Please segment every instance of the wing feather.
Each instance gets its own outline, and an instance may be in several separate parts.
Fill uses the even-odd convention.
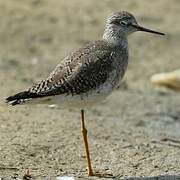
[[[112,60],[113,48],[103,41],[96,41],[95,43],[91,43],[82,48],[66,57],[55,69],[49,76],[48,78],[33,86],[29,90],[21,92],[7,98],[5,100],[13,105],[20,104],[25,102],[31,99],[43,97],[47,96],[51,96],[63,94],[70,95],[85,93],[89,91],[97,88],[105,83],[111,71],[113,71]]]
[[[83,48],[71,54],[62,61],[55,69],[50,75],[47,79],[38,84],[34,86],[29,90],[31,93],[35,93],[42,96],[43,95],[48,96],[52,95],[65,94],[63,93],[70,94],[77,94],[84,93],[91,89],[94,89],[101,84],[105,82],[108,77],[109,71],[113,70],[112,69],[111,54],[111,49],[103,42],[98,42],[89,44]]]

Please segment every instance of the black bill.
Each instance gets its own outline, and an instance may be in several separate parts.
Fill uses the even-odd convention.
[[[138,25],[132,24],[132,26],[136,28],[138,31],[142,31],[156,34],[161,35],[166,35],[164,33],[156,31],[149,29],[143,27]]]

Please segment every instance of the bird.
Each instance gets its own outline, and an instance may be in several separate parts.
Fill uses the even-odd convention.
[[[87,172],[89,176],[95,176],[96,174],[92,166],[87,135],[87,129],[85,125],[85,115],[84,109],[103,101],[114,91],[119,84],[125,73],[128,65],[128,41],[127,37],[131,34],[138,31],[153,33],[159,35],[165,35],[164,33],[152,30],[139,25],[136,19],[131,13],[124,11],[114,12],[107,18],[104,32],[101,40],[90,42],[77,50],[69,54],[62,60],[60,62],[48,77],[26,90],[6,98],[7,103],[13,106],[21,104],[35,103],[50,104],[57,104],[61,107],[78,107],[81,113],[81,128],[85,149],[85,153],[87,161]]]

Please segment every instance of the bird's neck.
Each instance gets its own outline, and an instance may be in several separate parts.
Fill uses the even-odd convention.
[[[128,43],[127,36],[124,34],[111,27],[109,27],[107,26],[104,32],[103,36],[103,40],[104,40],[117,46],[120,46],[126,48],[128,47]]]

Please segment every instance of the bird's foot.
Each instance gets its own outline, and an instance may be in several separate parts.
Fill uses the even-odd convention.
[[[95,175],[94,176],[101,178],[104,178],[102,177],[107,178],[110,177],[108,178],[113,177],[113,174],[109,173],[103,173],[97,172],[93,174]]]
[[[113,177],[113,174],[109,173],[102,173],[98,172],[88,171],[88,176],[94,176],[103,178],[104,176],[104,178],[107,177],[105,178],[109,177]]]

